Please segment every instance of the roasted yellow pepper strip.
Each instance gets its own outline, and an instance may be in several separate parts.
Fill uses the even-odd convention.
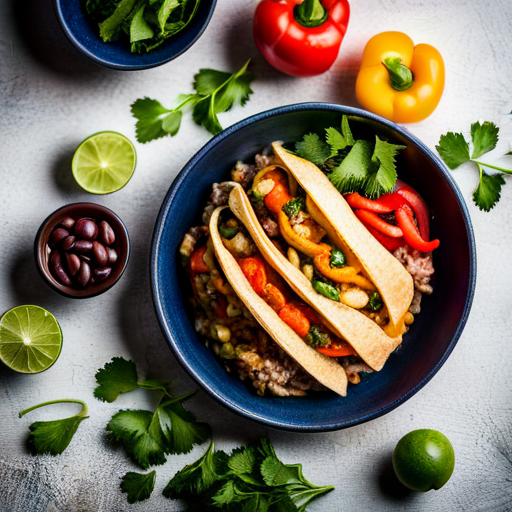
[[[378,34],[369,40],[364,50],[360,70],[356,84],[356,94],[359,101],[364,108],[395,122],[402,123],[421,121],[430,115],[438,105],[444,88],[445,78],[445,68],[441,54],[433,47],[427,44],[419,44],[415,46],[410,37],[403,33],[391,31]]]
[[[347,266],[340,268],[332,268],[330,265],[330,253],[324,253],[315,257],[313,260],[315,266],[321,274],[335,282],[342,283],[352,283],[364,289],[371,291],[375,291],[375,288],[371,281],[365,277],[357,274],[357,270],[353,267]]]

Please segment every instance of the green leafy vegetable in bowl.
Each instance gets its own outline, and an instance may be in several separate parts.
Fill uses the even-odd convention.
[[[99,23],[99,30],[100,36],[104,42],[115,41],[119,39],[127,39],[131,45],[131,52],[141,54],[146,53],[156,48],[168,39],[183,30],[191,21],[195,15],[199,6],[200,0],[86,0],[86,12],[93,20]]]

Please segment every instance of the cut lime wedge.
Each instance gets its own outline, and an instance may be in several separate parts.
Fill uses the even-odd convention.
[[[0,360],[16,372],[33,374],[41,372],[53,365],[60,355],[62,344],[62,332],[58,323],[53,315],[39,306],[27,305],[14,308],[6,312],[0,320]]]
[[[125,186],[132,177],[136,164],[136,152],[132,142],[123,135],[116,132],[107,131],[94,134],[83,141],[76,150],[72,162],[72,170],[74,178],[81,187],[89,193],[98,194],[106,194],[114,192]]]

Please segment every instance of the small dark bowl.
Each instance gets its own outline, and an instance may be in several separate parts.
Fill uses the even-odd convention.
[[[37,267],[45,282],[53,289],[64,296],[72,298],[89,298],[102,294],[113,286],[121,277],[128,263],[130,252],[130,245],[128,233],[126,227],[119,217],[112,211],[104,206],[92,203],[73,203],[60,208],[47,217],[40,227],[36,235],[34,246],[35,256]],[[67,215],[77,220],[81,218],[91,218],[98,222],[105,220],[112,228],[116,237],[114,247],[118,255],[118,260],[113,266],[111,274],[105,280],[82,289],[64,285],[55,278],[49,267],[49,257],[50,251],[48,243],[53,230]]]
[[[186,28],[149,53],[141,55],[130,52],[130,42],[123,41],[104,43],[100,37],[98,24],[88,19],[85,12],[84,1],[53,0],[54,11],[64,33],[72,44],[85,56],[96,63],[109,68],[120,70],[140,70],[152,68],[171,61],[189,49],[199,38],[206,28],[213,14],[217,0],[202,0],[194,17]]]
[[[464,328],[472,303],[476,278],[476,256],[473,232],[467,208],[454,180],[438,156],[401,126],[363,110],[332,104],[307,103],[278,108],[254,116],[235,124],[208,142],[188,163],[173,183],[163,203],[155,228],[152,251],[152,285],[156,311],[165,336],[176,357],[190,374],[204,389],[228,408],[249,418],[273,427],[304,432],[333,430],[351,426],[371,420],[391,411],[411,397],[430,381],[451,353]],[[195,332],[187,311],[187,297],[190,292],[180,264],[178,250],[184,235],[191,227],[200,223],[201,212],[211,191],[212,183],[230,179],[230,170],[237,160],[248,161],[274,140],[297,141],[305,134],[313,131],[323,135],[325,127],[340,126],[342,114],[348,115],[355,136],[374,133],[392,142],[408,146],[397,158],[398,177],[417,189],[429,205],[433,214],[431,226],[432,238],[439,238],[442,244],[434,253],[434,293],[422,300],[422,310],[404,338],[401,348],[389,357],[382,371],[370,375],[358,385],[349,385],[347,397],[343,398],[331,392],[311,393],[305,397],[261,397],[232,374],[227,373]]]

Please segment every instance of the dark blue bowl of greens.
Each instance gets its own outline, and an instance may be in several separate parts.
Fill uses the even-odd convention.
[[[165,198],[156,223],[152,249],[151,273],[153,294],[157,315],[165,337],[178,360],[203,389],[229,409],[246,417],[273,427],[293,431],[312,432],[335,430],[359,424],[386,414],[410,398],[429,382],[445,362],[457,343],[468,317],[474,294],[476,278],[476,251],[471,221],[463,198],[450,173],[436,154],[404,128],[369,112],[345,106],[323,103],[304,103],[278,108],[252,116],[228,128],[209,141],[188,163],[175,180]],[[212,183],[230,180],[230,171],[238,160],[249,161],[273,141],[280,140],[291,143],[312,132],[324,137],[326,127],[340,127],[343,115],[347,115],[355,138],[376,137],[407,147],[397,157],[397,177],[417,189],[432,211],[431,234],[442,243],[433,253],[435,273],[433,277],[434,293],[423,298],[421,312],[405,336],[401,349],[391,355],[381,371],[370,375],[357,385],[351,385],[345,399],[330,392],[313,392],[304,397],[260,396],[236,376],[228,372],[195,332],[193,315],[188,307],[190,290],[179,257],[179,248],[185,233],[193,226],[199,225],[203,208],[211,192]]]
[[[217,0],[87,0],[79,1],[53,0],[55,13],[65,34],[73,45],[84,55],[98,64],[117,70],[142,70],[158,66],[174,59],[190,48],[204,32],[213,14]]]

